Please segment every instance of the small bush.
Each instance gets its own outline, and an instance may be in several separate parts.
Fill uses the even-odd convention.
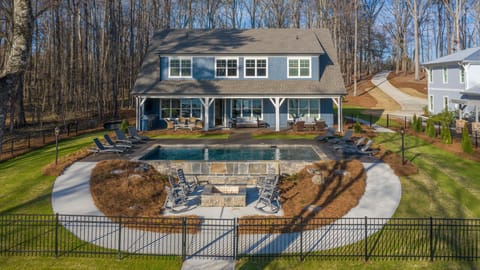
[[[428,106],[426,105],[422,108],[423,110],[423,115],[425,116],[429,116],[430,114],[429,109],[428,111]]]
[[[356,124],[355,122],[354,129],[355,133],[362,133],[363,131],[363,130],[360,123],[359,122],[357,118]]]
[[[444,122],[442,122],[441,127],[441,133],[442,143],[447,144],[452,144],[452,139],[450,129],[448,124]]]
[[[436,137],[436,132],[433,119],[429,118],[426,122],[426,128],[425,132],[427,136],[432,138]]]
[[[421,117],[417,117],[415,113],[413,116],[412,125],[412,127],[415,132],[421,132],[422,130],[422,119]]]
[[[471,139],[469,135],[467,123],[465,123],[462,133],[462,140],[461,144],[463,152],[468,153],[473,153],[473,147]]]
[[[120,130],[124,131],[122,132],[127,132],[129,124],[128,121],[129,120],[123,119],[120,126]]]

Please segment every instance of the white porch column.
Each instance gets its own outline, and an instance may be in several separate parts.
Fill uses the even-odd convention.
[[[139,130],[140,130],[140,120],[139,103],[139,97],[135,97],[135,109],[136,129]]]
[[[215,98],[212,98],[206,97],[204,98],[199,98],[203,106],[204,110],[204,117],[205,115],[204,124],[204,131],[208,131],[209,129],[209,109],[210,105],[214,102]]]
[[[479,114],[478,109],[478,105],[476,105],[475,108],[475,122],[478,122],[479,121],[478,112]]]
[[[285,98],[275,97],[274,99],[270,98],[269,99],[275,108],[275,131],[280,131],[280,107],[286,99]]]
[[[332,99],[336,106],[337,104],[337,109],[338,121],[337,119],[338,125],[338,132],[342,133],[343,131],[343,110],[342,101],[342,97],[337,97],[339,98],[332,98]]]

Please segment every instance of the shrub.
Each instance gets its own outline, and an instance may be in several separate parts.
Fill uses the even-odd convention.
[[[430,114],[429,109],[428,111],[428,106],[426,105],[422,108],[423,110],[423,115],[425,116],[429,116]]]
[[[465,123],[462,133],[462,140],[461,144],[463,152],[468,153],[473,153],[473,147],[471,139],[469,135],[469,133],[467,123]]]
[[[430,118],[426,120],[426,128],[425,132],[428,137],[434,138],[436,136],[436,132],[434,124],[434,120]]]
[[[422,130],[422,119],[421,117],[417,117],[415,113],[413,116],[412,125],[412,127],[415,132],[421,132]]]
[[[120,130],[124,131],[122,132],[127,132],[129,124],[128,121],[129,120],[123,119],[120,126]]]
[[[452,139],[450,130],[449,126],[446,122],[442,122],[441,125],[441,133],[442,143],[447,144],[452,144]]]
[[[357,118],[356,124],[355,122],[354,129],[355,133],[362,133],[363,131],[363,130],[360,123],[359,122]]]

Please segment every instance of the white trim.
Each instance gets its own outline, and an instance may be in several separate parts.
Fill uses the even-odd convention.
[[[466,91],[464,89],[454,88],[446,89],[448,88],[437,88],[429,87],[429,90],[436,91],[442,91],[457,92],[462,92]]]
[[[428,98],[428,107],[430,112],[434,112],[434,95],[429,95]]]
[[[287,57],[287,78],[311,78],[312,72],[312,57],[298,56],[294,56],[296,57]],[[292,60],[297,60],[298,62],[298,76],[290,76],[289,73],[289,61]],[[300,73],[300,60],[308,60],[309,62],[309,72],[308,76],[301,76]]]
[[[280,97],[280,98],[301,99],[328,99],[337,98],[345,95],[331,95],[325,96],[321,95],[317,96],[312,95],[308,96],[296,96],[274,95],[267,95],[247,96],[213,95],[202,95],[204,96],[194,95],[190,96],[188,95],[184,95],[180,98],[192,98],[201,99],[205,97],[215,98],[236,99],[264,99]],[[153,98],[166,99],[180,99],[179,95],[163,95],[159,96],[155,95],[134,95],[137,97]]]
[[[168,78],[192,78],[193,74],[193,57],[181,56],[177,56],[179,57],[168,57],[168,68],[167,66],[168,72]],[[180,68],[179,66],[180,71],[180,75],[178,76],[172,76],[171,73],[171,62],[172,58],[174,60],[180,60]],[[186,60],[190,60],[190,76],[183,76],[182,73],[182,68],[181,61],[186,59]]]
[[[215,56],[214,59],[214,78],[239,78],[239,68],[240,66],[239,57],[219,57]],[[225,72],[225,76],[217,76],[217,60],[225,60],[226,62]],[[229,76],[228,73],[228,60],[236,60],[237,64],[236,71],[236,76]]]
[[[433,83],[433,70],[432,70],[428,68],[425,70],[427,71],[428,79],[428,83]]]
[[[243,56],[243,69],[244,73],[243,74],[244,78],[268,78],[269,73],[268,72],[268,57],[249,56],[245,56],[244,58]],[[247,67],[246,66],[246,61],[248,60],[253,60],[255,61],[254,72],[255,70],[255,75],[253,76],[247,76],[246,71]],[[258,60],[264,60],[266,61],[266,65],[265,70],[266,68],[266,72],[265,76],[259,76],[257,75],[258,67]]]

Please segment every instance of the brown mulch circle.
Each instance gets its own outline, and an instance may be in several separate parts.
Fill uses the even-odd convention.
[[[282,175],[279,185],[282,208],[285,214],[281,217],[256,216],[239,219],[239,233],[251,232],[248,225],[256,224],[254,232],[269,231],[273,229],[277,232],[294,231],[300,229],[296,221],[302,219],[309,226],[316,226],[324,225],[325,220],[314,220],[314,218],[329,218],[328,224],[345,215],[349,210],[357,205],[365,190],[366,176],[361,162],[356,160],[348,161],[319,161],[293,175]],[[92,172],[90,188],[96,205],[106,216],[111,216],[117,223],[122,216],[122,223],[127,226],[145,230],[167,232],[180,232],[182,220],[177,217],[163,217],[161,208],[166,198],[165,186],[168,182],[166,176],[158,173],[154,168],[147,164],[122,160],[109,160],[99,162]],[[198,231],[201,220],[198,216],[188,216],[188,232]],[[324,181],[324,184],[314,183],[312,171],[316,171]],[[287,223],[283,226],[270,226],[279,222]],[[259,230],[259,226],[265,228]],[[347,172],[344,176],[343,171]]]

